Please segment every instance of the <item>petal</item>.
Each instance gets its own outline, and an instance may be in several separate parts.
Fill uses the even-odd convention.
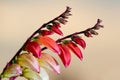
[[[22,74],[22,70],[19,64],[12,64],[8,67],[7,68],[2,75],[3,77],[8,78],[21,75]]]
[[[49,37],[45,36],[39,36],[37,41],[35,42],[39,42],[38,43],[43,45],[48,48],[54,52],[58,54],[60,54],[60,52],[59,48],[57,44],[54,40]]]
[[[36,58],[31,54],[27,53],[24,53],[20,55],[17,57],[17,63],[21,65],[22,67],[32,69],[33,71],[40,72],[40,67],[38,62]]]
[[[58,63],[55,59],[55,58],[50,55],[46,53],[42,53],[42,54],[41,58],[38,59],[40,66],[51,70],[57,72],[55,73],[60,73],[60,67]]]
[[[36,72],[31,70],[32,69],[25,68],[23,71],[23,72],[22,76],[29,80],[42,80],[42,79],[39,74],[39,73]]]
[[[81,61],[83,58],[83,56],[81,51],[77,45],[71,41],[67,42],[66,45],[70,48],[73,53],[75,53],[75,54]]]
[[[40,74],[39,74],[42,79],[43,80],[49,80],[49,76],[45,69],[41,67],[41,69]]]
[[[69,50],[68,47],[67,47],[63,44],[59,44],[59,47],[61,51],[61,54],[59,56],[61,59],[65,67],[68,67],[71,61],[71,55]]]
[[[40,58],[41,54],[41,49],[38,43],[36,42],[28,42],[26,46],[26,50],[29,52],[30,52],[36,57]]]

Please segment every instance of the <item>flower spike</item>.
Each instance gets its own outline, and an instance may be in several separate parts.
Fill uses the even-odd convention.
[[[71,55],[70,50],[81,60],[83,59],[83,55],[78,45],[80,45],[84,50],[86,47],[86,43],[83,38],[82,38],[76,35],[84,34],[87,37],[92,37],[92,35],[98,35],[98,32],[95,31],[98,30],[104,26],[99,23],[103,22],[99,19],[98,19],[96,24],[92,27],[84,30],[83,31],[75,32],[73,33],[58,39],[55,42],[50,36],[51,34],[56,33],[60,35],[63,35],[63,33],[60,29],[62,24],[66,24],[68,21],[67,19],[73,14],[69,13],[71,12],[71,8],[70,7],[66,7],[66,10],[61,14],[55,18],[46,23],[45,23],[34,32],[25,42],[22,47],[18,50],[14,56],[8,63],[5,67],[0,75],[0,80],[1,80],[4,78],[9,78],[9,80],[14,80],[19,76],[21,76],[29,80],[49,80],[49,77],[47,73],[44,69],[45,68],[49,69],[57,73],[58,75],[60,72],[60,66],[55,58],[49,54],[42,52],[46,49],[50,49],[51,50],[59,56],[64,66],[67,67],[70,65],[71,59]],[[24,52],[26,53],[21,53]],[[41,48],[42,46],[42,50]]]

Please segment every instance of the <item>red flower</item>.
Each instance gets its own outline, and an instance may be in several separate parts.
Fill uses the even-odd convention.
[[[66,42],[66,44],[70,49],[74,54],[75,52],[75,54],[81,61],[83,58],[83,57],[82,53],[80,49],[76,44],[71,41],[67,41],[69,42]]]
[[[61,52],[59,55],[59,56],[61,59],[65,67],[68,67],[71,61],[71,55],[68,47],[65,46],[67,45],[62,44],[58,44],[59,48],[60,48]]]
[[[51,30],[51,31],[56,33],[60,35],[63,35],[62,31],[58,28],[60,28],[60,26],[57,22],[57,24],[49,25],[47,25],[47,29]]]
[[[30,52],[36,57],[40,58],[41,54],[41,50],[40,45],[36,42],[28,42],[25,48],[28,52]]]
[[[81,37],[77,36],[73,36],[72,39],[75,43],[79,44],[81,47],[85,49],[86,47],[86,43]]]

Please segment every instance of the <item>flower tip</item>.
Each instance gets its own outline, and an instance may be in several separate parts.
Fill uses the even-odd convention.
[[[65,64],[64,66],[66,67],[64,68],[68,68],[69,64]]]
[[[79,58],[82,62],[83,60],[83,56],[79,56]]]
[[[83,61],[83,58],[80,58],[81,61]]]

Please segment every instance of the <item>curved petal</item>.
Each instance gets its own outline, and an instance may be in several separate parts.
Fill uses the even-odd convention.
[[[60,54],[60,52],[59,48],[57,44],[54,40],[49,37],[45,36],[39,36],[37,41],[38,43],[43,45],[48,48],[54,52],[58,54]]]
[[[26,49],[27,51],[32,53],[35,57],[40,58],[41,54],[41,49],[38,43],[36,42],[28,42],[26,46]]]
[[[20,55],[17,57],[17,63],[21,65],[22,67],[32,69],[33,71],[40,72],[40,67],[38,62],[36,58],[31,54],[27,53],[24,53]]]
[[[55,58],[50,55],[46,53],[42,53],[42,54],[41,58],[38,59],[40,66],[51,70],[57,72],[55,73],[60,73],[60,67],[58,63],[55,59]]]
[[[65,67],[68,67],[71,61],[71,55],[69,50],[67,46],[66,48],[66,45],[62,44],[59,44],[59,47],[61,51],[61,54],[59,56],[61,59]]]

